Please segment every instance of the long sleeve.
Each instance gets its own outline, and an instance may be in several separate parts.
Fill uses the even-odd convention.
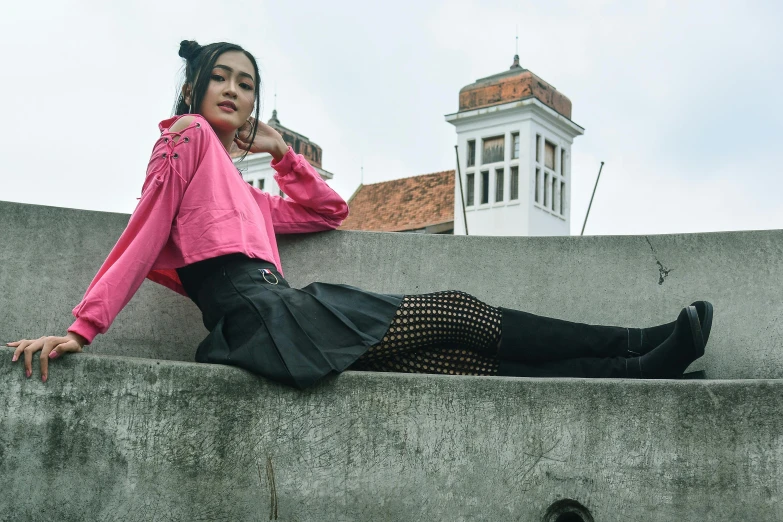
[[[142,195],[124,231],[89,286],[82,300],[72,311],[77,320],[67,329],[83,336],[90,344],[97,334],[106,332],[116,317],[133,296],[153,266],[158,256],[168,241],[174,220],[178,212],[184,192],[198,159],[193,132],[175,144],[164,134],[155,147],[142,190]]]
[[[302,156],[297,154],[290,148],[279,162],[272,162],[272,167],[276,170],[275,180],[288,197],[268,196],[274,231],[281,234],[315,232],[337,228],[348,215],[349,211],[347,203],[326,183],[309,163]]]

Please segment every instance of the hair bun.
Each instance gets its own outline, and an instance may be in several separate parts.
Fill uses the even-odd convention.
[[[203,48],[195,41],[182,40],[180,44],[179,56],[187,60],[190,60]]]

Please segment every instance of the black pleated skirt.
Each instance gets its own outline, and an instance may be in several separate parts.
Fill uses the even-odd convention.
[[[199,262],[177,270],[186,291],[202,312],[203,323],[210,333],[198,346],[195,361],[237,366],[277,382],[299,388],[306,388],[328,374],[344,371],[372,346],[379,343],[388,329],[402,300],[402,295],[373,293],[347,285],[322,283],[312,283],[300,289],[292,288],[271,263],[235,253]]]

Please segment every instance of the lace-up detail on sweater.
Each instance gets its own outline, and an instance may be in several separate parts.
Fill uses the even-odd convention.
[[[166,163],[161,165],[159,171],[164,169],[166,165],[182,179],[188,180],[180,171],[176,161],[180,158],[179,154],[175,149],[190,142],[190,137],[182,135],[191,129],[201,127],[200,122],[196,121],[179,132],[173,132],[165,131],[161,134],[165,150],[160,154],[162,158],[166,160]]]

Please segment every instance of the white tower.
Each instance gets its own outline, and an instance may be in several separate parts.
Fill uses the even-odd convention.
[[[520,65],[518,54],[509,70],[476,81],[460,90],[458,112],[444,116],[457,129],[459,159],[465,203],[463,210],[459,179],[455,186],[454,234],[466,234],[463,215],[467,217],[467,232],[471,235],[535,236],[570,235],[571,145],[575,137],[584,133],[584,129],[571,120],[571,101],[553,87]]]

